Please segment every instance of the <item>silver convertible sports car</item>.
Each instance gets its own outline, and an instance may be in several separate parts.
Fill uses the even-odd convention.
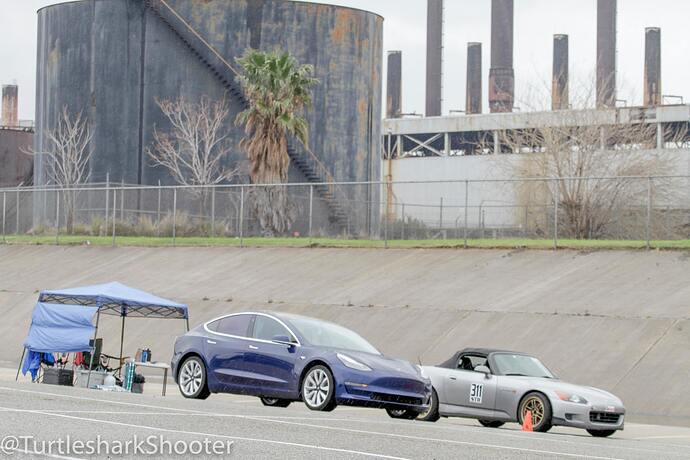
[[[594,437],[606,437],[624,428],[625,409],[621,400],[608,392],[594,388],[570,384],[559,380],[535,357],[521,353],[487,349],[463,349],[439,366],[423,366],[423,371],[432,381],[433,389],[432,400],[428,411],[419,415],[418,420],[435,421],[442,417],[456,416],[478,419],[481,424],[488,427],[499,427],[507,422],[517,422],[522,424],[527,413],[531,413],[534,431],[546,432],[555,425],[583,428]],[[388,411],[392,417],[408,418],[402,412]]]

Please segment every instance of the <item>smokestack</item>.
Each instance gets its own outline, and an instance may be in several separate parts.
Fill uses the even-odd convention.
[[[387,87],[386,110],[387,118],[400,118],[402,111],[402,51],[389,51],[387,65]]]
[[[466,106],[465,110],[466,114],[482,114],[482,44],[477,42],[471,42],[467,44],[467,66],[466,89]]]
[[[492,0],[491,19],[491,66],[489,78],[489,102],[491,112],[512,112],[514,100],[513,40],[513,0]]]
[[[18,126],[18,85],[2,85],[2,110],[1,125],[6,126],[14,127]]]
[[[596,103],[598,108],[607,107],[615,107],[616,97],[616,36],[617,4],[617,0],[597,0],[597,52],[596,75]]]
[[[440,116],[442,108],[442,57],[443,45],[442,41],[443,37],[443,0],[427,0],[427,52],[426,75],[426,116]]]
[[[645,56],[644,79],[644,106],[656,106],[662,104],[661,79],[661,32],[659,27],[650,27],[645,29]]]
[[[559,34],[554,35],[553,48],[552,100],[552,111],[569,109],[569,52],[568,35]]]

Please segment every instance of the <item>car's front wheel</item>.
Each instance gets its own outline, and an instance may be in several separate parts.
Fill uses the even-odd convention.
[[[543,394],[536,392],[531,392],[524,397],[520,403],[518,414],[518,422],[522,425],[528,412],[532,415],[532,425],[533,431],[542,432],[546,432],[550,430],[552,426],[552,414],[550,404],[548,400]]]
[[[206,399],[210,394],[207,383],[207,378],[205,366],[202,360],[197,356],[191,356],[184,361],[180,369],[178,380],[178,385],[182,394],[185,398],[196,399]]]
[[[302,382],[302,398],[308,409],[316,411],[331,411],[336,407],[335,392],[335,382],[331,372],[328,368],[322,365],[318,365],[309,369]]]
[[[430,402],[429,407],[426,411],[418,414],[417,419],[421,421],[434,422],[438,421],[440,417],[438,408],[439,404],[438,400],[438,396],[435,390],[436,389],[432,389],[432,393]]]
[[[417,418],[419,414],[419,412],[409,409],[393,409],[387,408],[386,411],[391,418],[409,420],[413,420]]]
[[[587,431],[591,436],[596,437],[608,437],[614,434],[616,430],[594,430],[588,429]]]
[[[494,428],[498,428],[504,425],[505,423],[500,421],[482,420],[478,420],[481,425],[485,427]]]

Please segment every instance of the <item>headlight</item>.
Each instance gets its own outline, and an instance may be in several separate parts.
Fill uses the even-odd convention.
[[[579,404],[587,404],[588,402],[586,399],[576,394],[566,393],[557,391],[556,393],[559,398],[561,400]]]
[[[421,377],[427,379],[428,377],[428,376],[425,371],[423,367],[419,365],[416,365],[417,368]]]
[[[346,367],[357,370],[364,371],[371,371],[372,369],[364,364],[359,362],[348,356],[338,353],[336,356]]]

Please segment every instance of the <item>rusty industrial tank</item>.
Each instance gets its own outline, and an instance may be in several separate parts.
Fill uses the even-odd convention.
[[[132,184],[174,184],[166,170],[152,166],[145,152],[152,145],[154,128],[165,129],[167,125],[155,99],[175,99],[180,96],[196,101],[203,95],[217,100],[228,93],[231,109],[227,128],[236,147],[232,162],[242,161],[244,157],[238,145],[243,133],[233,122],[246,103],[227,63],[236,68],[235,60],[248,48],[270,50],[281,48],[291,52],[302,64],[312,64],[320,83],[314,90],[314,106],[307,114],[310,130],[309,147],[318,160],[307,155],[297,144],[291,151],[292,164],[290,178],[296,182],[367,181],[380,179],[380,152],[382,37],[383,18],[370,12],[331,5],[280,0],[84,0],[57,4],[39,10],[36,129],[35,148],[39,151],[46,147],[45,131],[55,127],[58,115],[63,106],[86,114],[93,129],[91,171],[91,181],[104,182],[108,174],[111,181]],[[348,200],[377,202],[378,189],[372,186],[349,190]],[[359,208],[353,219],[368,227],[377,211],[369,205]],[[38,156],[35,161],[35,184],[40,185],[46,182],[44,160]]]

